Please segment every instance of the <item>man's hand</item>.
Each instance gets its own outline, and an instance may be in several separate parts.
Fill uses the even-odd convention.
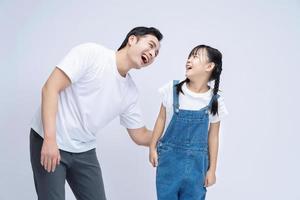
[[[51,172],[50,171],[54,172],[56,167],[56,166],[60,164],[60,159],[61,159],[59,150],[57,144],[55,140],[50,140],[44,139],[41,152],[41,164],[47,172]]]

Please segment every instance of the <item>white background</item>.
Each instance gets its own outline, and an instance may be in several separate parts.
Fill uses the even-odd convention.
[[[223,54],[223,73],[221,77],[221,89],[230,114],[222,123],[219,158],[216,185],[208,189],[207,200],[227,199],[236,200],[268,199],[273,200],[299,200],[300,163],[299,158],[300,147],[299,116],[299,86],[300,4],[298,0],[230,1],[160,1],[156,0],[148,1],[87,1],[26,1],[0,0],[0,25],[1,29],[0,44],[0,135],[0,200],[36,199],[29,155],[29,123],[40,102],[41,88],[54,67],[73,46],[85,42],[96,42],[112,49],[117,49],[130,29],[136,26],[153,26],[159,28],[164,35],[160,54],[155,63],[146,69],[131,72],[141,92],[141,104],[147,126],[152,130],[160,105],[160,101],[157,89],[170,80],[184,78],[185,64],[189,51],[198,44],[207,44],[220,50]],[[97,151],[102,168],[106,191],[107,200],[152,200],[156,199],[155,188],[155,170],[148,162],[148,149],[134,144],[117,118],[98,134],[98,147]],[[67,184],[66,193],[67,199],[75,199]]]

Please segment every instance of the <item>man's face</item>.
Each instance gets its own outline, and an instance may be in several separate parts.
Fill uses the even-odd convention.
[[[148,34],[149,35],[139,36],[135,36],[133,35],[129,37],[128,43],[129,47],[128,51],[128,55],[132,62],[134,67],[138,69],[149,65],[154,62],[154,60],[158,54],[159,52],[160,47],[160,43],[156,37],[152,35]]]

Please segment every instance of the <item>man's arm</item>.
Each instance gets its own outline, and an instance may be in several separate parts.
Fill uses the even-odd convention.
[[[67,75],[61,70],[56,67],[53,71],[44,85],[42,89],[42,119],[44,134],[44,139],[41,152],[41,163],[48,172],[55,170],[56,165],[58,165],[60,161],[60,156],[56,141],[56,115],[58,107],[58,96],[60,91],[64,89],[71,84],[71,82]]]
[[[148,146],[149,146],[151,139],[152,135],[152,131],[147,129],[146,127],[141,127],[143,128],[133,129],[127,129],[128,133],[131,138],[137,145]]]

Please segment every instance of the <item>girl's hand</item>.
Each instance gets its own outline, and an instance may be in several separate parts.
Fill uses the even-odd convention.
[[[153,167],[157,167],[158,163],[158,157],[157,150],[152,148],[150,148],[149,153],[149,160]]]
[[[216,183],[216,177],[215,172],[208,170],[206,174],[205,180],[204,187],[209,187]]]

